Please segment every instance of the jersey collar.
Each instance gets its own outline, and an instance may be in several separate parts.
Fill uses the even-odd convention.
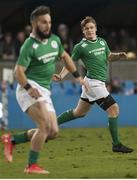
[[[97,36],[96,40],[89,40],[85,38],[84,38],[81,40],[87,41],[91,43],[96,43],[98,41],[98,37]]]
[[[31,37],[35,39],[43,44],[47,44],[48,43],[48,39],[44,39],[42,42],[39,38],[37,38],[35,34],[31,33],[30,36]]]

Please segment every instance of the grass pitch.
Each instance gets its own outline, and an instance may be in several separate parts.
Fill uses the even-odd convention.
[[[40,155],[39,164],[43,167],[50,171],[50,175],[35,175],[29,174],[27,175],[23,173],[25,165],[26,167],[29,148],[29,143],[17,145],[14,154],[14,159],[13,163],[9,163],[5,162],[3,155],[3,147],[0,142],[0,178],[30,178],[34,179],[39,178],[75,178],[137,178],[137,127],[129,127],[125,128],[120,128],[121,139],[124,144],[133,147],[135,152],[127,154],[117,153],[113,153],[111,149],[112,148],[111,139],[107,128],[92,128],[70,129],[61,129],[59,137],[55,140],[50,141],[44,145],[43,149]]]

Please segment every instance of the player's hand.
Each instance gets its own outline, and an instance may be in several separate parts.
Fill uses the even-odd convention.
[[[89,91],[90,89],[88,82],[81,77],[80,77],[76,79],[81,85],[85,87],[86,91]]]
[[[37,88],[32,87],[28,90],[28,94],[33,98],[37,99],[42,96],[39,92]]]
[[[62,79],[60,75],[61,74],[53,74],[52,79],[54,81],[61,81]]]
[[[128,59],[128,57],[126,53],[124,52],[120,52],[119,54],[119,58],[122,59]]]

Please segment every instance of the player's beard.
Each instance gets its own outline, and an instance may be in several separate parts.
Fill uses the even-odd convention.
[[[38,37],[42,40],[49,38],[51,35],[51,31],[47,34],[46,34],[41,31],[40,30],[37,26],[36,31],[36,33]]]

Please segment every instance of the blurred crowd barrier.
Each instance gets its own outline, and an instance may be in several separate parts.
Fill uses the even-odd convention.
[[[11,89],[9,85],[8,87],[8,124],[7,128],[10,129],[27,129],[35,127],[34,123],[33,122],[26,114],[22,112],[18,104],[17,103],[15,95],[15,89]],[[137,115],[136,111],[137,103],[137,95],[131,95],[129,96],[114,94],[111,95],[116,99],[120,107],[120,117],[119,122],[120,126],[133,126],[137,125]],[[87,127],[107,127],[107,114],[100,108],[95,105],[86,117],[75,120],[61,125],[62,128],[68,128]],[[70,86],[69,82],[64,82],[67,84],[64,86],[68,86],[68,90],[65,92],[57,91],[58,93],[54,92],[54,88],[52,91],[53,92],[52,97],[53,101],[57,114],[58,115],[64,111],[65,111],[69,109],[75,108],[76,105],[81,94],[77,94],[76,91],[72,93],[72,90],[69,90]],[[58,88],[56,83],[53,87]],[[16,84],[13,85],[16,86]]]
[[[74,82],[70,81],[65,81],[62,83],[53,83],[52,88],[52,97],[53,101],[57,114],[58,115],[64,111],[74,108],[77,104],[81,92],[81,88],[79,84],[74,84]],[[5,128],[12,129],[27,129],[35,127],[34,123],[33,122],[26,114],[22,112],[16,100],[15,93],[15,91],[17,83],[15,81],[13,86],[9,85],[7,87],[7,101],[8,103],[6,107],[8,113],[6,118],[8,119],[7,127]],[[137,125],[137,115],[136,111],[137,103],[137,95],[132,93],[133,94],[129,93],[121,94],[113,93],[112,95],[116,100],[118,103],[120,107],[120,117],[119,124],[122,126],[133,126]],[[61,125],[62,128],[87,127],[103,127],[107,126],[107,114],[100,108],[95,105],[86,117],[70,122]],[[125,86],[125,92],[132,88],[131,83],[133,82],[129,81],[125,81],[126,85]],[[3,121],[1,121],[1,129],[3,124],[4,125]],[[0,92],[0,98],[1,96],[1,92]]]

